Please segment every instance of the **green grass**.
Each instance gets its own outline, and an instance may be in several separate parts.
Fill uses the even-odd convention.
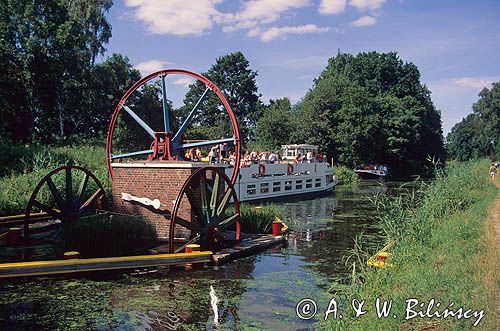
[[[333,166],[334,174],[337,178],[339,180],[339,184],[342,185],[353,185],[358,184],[359,180],[358,176],[354,170],[350,169],[345,166]]]
[[[486,172],[488,161],[482,161],[471,163],[451,163],[443,170],[438,170],[436,179],[429,184],[424,184],[416,191],[408,191],[406,196],[393,199],[378,196],[374,201],[381,214],[380,221],[388,240],[396,240],[397,244],[393,250],[394,256],[391,262],[396,266],[392,269],[381,270],[365,269],[366,256],[373,254],[365,254],[361,246],[363,242],[358,242],[349,259],[353,271],[350,287],[343,284],[334,284],[330,292],[334,295],[349,300],[355,298],[366,301],[367,314],[357,319],[347,316],[341,321],[328,321],[325,326],[329,329],[342,330],[422,330],[426,328],[445,330],[470,330],[476,318],[459,320],[455,318],[441,319],[416,318],[405,321],[405,300],[415,298],[422,302],[427,302],[432,298],[441,303],[441,310],[447,307],[450,302],[454,302],[454,309],[462,306],[466,309],[481,310],[492,300],[491,290],[478,285],[477,257],[485,253],[486,249],[482,236],[488,208],[498,193],[498,189],[491,184]],[[375,314],[374,304],[377,296],[384,300],[394,300],[390,317],[378,319]],[[486,311],[478,329],[488,330],[492,327],[495,311]]]
[[[59,167],[65,165],[78,165],[88,169],[95,174],[105,188],[107,187],[108,176],[106,166],[104,146],[68,146],[64,147],[34,146],[29,147],[22,145],[14,145],[10,146],[4,145],[1,153],[5,153],[0,160],[0,198],[0,215],[5,215],[23,213],[27,203],[35,187],[46,174]],[[9,156],[7,159],[5,155]]]

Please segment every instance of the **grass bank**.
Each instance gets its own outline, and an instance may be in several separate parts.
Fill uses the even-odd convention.
[[[437,171],[436,179],[428,184],[422,184],[421,188],[398,198],[377,197],[374,201],[380,212],[380,221],[388,241],[393,240],[397,243],[393,250],[393,269],[365,269],[367,254],[362,252],[362,242],[358,242],[349,259],[353,271],[350,285],[334,284],[330,291],[337,298],[345,300],[346,305],[354,298],[365,301],[366,314],[358,318],[353,318],[351,308],[342,320],[330,320],[324,325],[327,329],[344,330],[470,330],[479,318],[480,311],[484,309],[484,316],[476,329],[491,330],[497,328],[495,310],[499,283],[483,280],[492,272],[488,269],[492,266],[489,245],[484,236],[488,211],[498,193],[498,189],[490,181],[487,174],[488,161],[464,163],[449,163],[445,169]],[[435,300],[434,307],[430,309],[431,314],[443,311],[453,302],[449,309],[456,312],[459,307],[478,312],[476,316],[468,319],[452,317],[444,318],[404,318],[414,316],[407,308],[407,299],[416,298],[420,304],[411,311],[425,313],[431,300]],[[392,300],[392,308],[387,318],[376,318],[375,299]]]

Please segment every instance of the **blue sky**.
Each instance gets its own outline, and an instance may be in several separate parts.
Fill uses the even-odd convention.
[[[267,103],[270,98],[290,97],[293,103],[301,99],[312,85],[312,81],[325,68],[328,58],[340,51],[353,54],[366,51],[397,52],[404,61],[413,62],[420,70],[423,83],[431,89],[433,102],[442,113],[443,128],[445,133],[471,111],[471,105],[478,99],[477,95],[481,89],[500,79],[500,1],[420,0],[252,0],[248,1],[216,0],[116,0],[108,16],[114,30],[106,55],[116,52],[126,55],[143,74],[164,68],[181,68],[199,72],[205,72],[218,57],[234,51],[242,51],[250,62],[251,69],[258,71],[257,83],[263,101]],[[173,79],[171,96],[177,104],[189,80]]]

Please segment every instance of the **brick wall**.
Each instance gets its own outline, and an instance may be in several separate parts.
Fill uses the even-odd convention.
[[[150,221],[156,228],[160,238],[168,238],[170,222],[170,215],[176,198],[186,180],[197,168],[189,168],[133,167],[119,167],[113,167],[114,178],[112,185],[112,208],[114,212],[129,214],[140,216]],[[160,208],[160,213],[152,207],[148,208],[141,204],[133,202],[124,201],[121,197],[121,192],[128,193],[139,198],[159,199],[161,203],[165,205]],[[191,209],[188,199],[184,196],[177,216],[190,221],[194,220],[194,214]],[[177,225],[174,233],[176,238],[187,238],[191,235],[189,230]],[[224,191],[224,185],[221,179],[220,184],[219,197],[221,197]],[[198,202],[200,198],[199,189],[194,189],[193,193]],[[214,175],[209,173],[208,178]]]
[[[169,229],[170,219],[170,212],[172,211],[176,197],[185,181],[195,169],[193,168],[158,168],[136,167],[117,167],[113,169],[114,175],[112,186],[112,197],[113,211],[116,212],[136,215],[141,216],[150,221],[156,227],[158,234],[161,238],[167,238]],[[160,208],[162,212],[161,214],[156,211],[152,208],[148,209],[141,204],[122,200],[121,195],[122,192],[131,194],[137,197],[153,199],[158,199],[165,205]],[[191,210],[188,203],[183,200],[178,216],[191,221]],[[184,232],[184,236],[189,236],[188,232],[183,229],[178,232]],[[176,233],[176,237],[183,233]]]

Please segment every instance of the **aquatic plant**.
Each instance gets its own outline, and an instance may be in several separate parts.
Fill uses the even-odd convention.
[[[276,217],[282,218],[282,214],[279,208],[273,204],[269,204],[258,206],[250,204],[240,204],[240,211],[241,231],[247,233],[271,233],[272,223]]]

